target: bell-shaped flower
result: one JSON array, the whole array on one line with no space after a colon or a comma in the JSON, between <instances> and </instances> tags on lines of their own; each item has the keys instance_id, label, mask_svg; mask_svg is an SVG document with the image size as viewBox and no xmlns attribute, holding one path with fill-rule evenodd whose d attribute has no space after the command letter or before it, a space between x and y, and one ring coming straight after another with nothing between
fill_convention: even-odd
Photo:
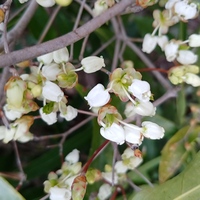
<instances>
[{"instance_id":1,"label":"bell-shaped flower","mask_svg":"<svg viewBox=\"0 0 200 200\"><path fill-rule=\"evenodd\" d=\"M68 189L64 188L60 188L56 186L52 187L51 187L49 192L50 194L50 200L70 200L71 198L71 191Z\"/></svg>"},{"instance_id":2,"label":"bell-shaped flower","mask_svg":"<svg viewBox=\"0 0 200 200\"><path fill-rule=\"evenodd\" d=\"M132 149L131 148L127 148L127 150L126 148L122 155L122 160L125 166L127 166L128 169L134 169L139 166L142 162L143 161L142 157L136 157L134 154Z\"/></svg>"},{"instance_id":3,"label":"bell-shaped flower","mask_svg":"<svg viewBox=\"0 0 200 200\"><path fill-rule=\"evenodd\" d=\"M37 60L41 63L45 64L46 65L50 64L53 60L53 53L51 52L52 53L45 54L41 56L37 57ZM50 0L44 0L44 2L47 1L47 2L51 2L51 0L49 1ZM53 1L55 0L52 0Z\"/></svg>"},{"instance_id":4,"label":"bell-shaped flower","mask_svg":"<svg viewBox=\"0 0 200 200\"><path fill-rule=\"evenodd\" d=\"M93 56L88 56L90 57L83 58L81 62L82 67L84 71L84 72L88 73L92 73L97 71L101 69L102 67L106 67L105 66L104 60L102 56L101 57Z\"/></svg>"},{"instance_id":5,"label":"bell-shaped flower","mask_svg":"<svg viewBox=\"0 0 200 200\"><path fill-rule=\"evenodd\" d=\"M124 126L125 138L126 141L132 144L136 144L141 145L143 138L143 137L140 131L141 128L139 126L137 130L135 127L135 125L128 124L128 126Z\"/></svg>"},{"instance_id":6,"label":"bell-shaped flower","mask_svg":"<svg viewBox=\"0 0 200 200\"><path fill-rule=\"evenodd\" d=\"M123 165L125 164L121 161L123 160L120 160L116 162L114 168L116 173L118 174L122 174L126 173L128 169L126 165Z\"/></svg>"},{"instance_id":7,"label":"bell-shaped flower","mask_svg":"<svg viewBox=\"0 0 200 200\"><path fill-rule=\"evenodd\" d=\"M94 8L92 12L93 12L93 16L95 17L99 15L108 9L107 1L103 0L97 0L96 2L95 0L94 7Z\"/></svg>"},{"instance_id":8,"label":"bell-shaped flower","mask_svg":"<svg viewBox=\"0 0 200 200\"><path fill-rule=\"evenodd\" d=\"M147 121L143 121L145 122L142 122L142 126L141 133L142 133L144 137L152 139L159 139L163 138L164 134L164 132L165 132L163 127L160 126L155 123Z\"/></svg>"},{"instance_id":9,"label":"bell-shaped flower","mask_svg":"<svg viewBox=\"0 0 200 200\"><path fill-rule=\"evenodd\" d=\"M78 113L77 109L76 109L69 105L68 107L67 105L67 110L65 114L64 113L60 113L60 117L65 118L66 121L70 121L74 119L77 115Z\"/></svg>"},{"instance_id":10,"label":"bell-shaped flower","mask_svg":"<svg viewBox=\"0 0 200 200\"><path fill-rule=\"evenodd\" d=\"M5 88L7 99L8 108L10 109L13 108L17 109L21 107L22 105L23 100L24 96L24 93L27 87L26 83L20 78L18 77L11 77L7 83L6 82Z\"/></svg>"},{"instance_id":11,"label":"bell-shaped flower","mask_svg":"<svg viewBox=\"0 0 200 200\"><path fill-rule=\"evenodd\" d=\"M163 36L158 36L157 38L157 42L160 47L162 50L163 51L165 47L165 46L168 42L168 37L165 35L161 35Z\"/></svg>"},{"instance_id":12,"label":"bell-shaped flower","mask_svg":"<svg viewBox=\"0 0 200 200\"><path fill-rule=\"evenodd\" d=\"M165 5L165 8L168 9L172 9L176 2L179 2L181 0L168 0Z\"/></svg>"},{"instance_id":13,"label":"bell-shaped flower","mask_svg":"<svg viewBox=\"0 0 200 200\"><path fill-rule=\"evenodd\" d=\"M57 79L57 75L62 72L62 70L58 64L54 63L49 63L51 64L45 65L43 66L42 70L42 74L47 80L51 81L55 81Z\"/></svg>"},{"instance_id":14,"label":"bell-shaped flower","mask_svg":"<svg viewBox=\"0 0 200 200\"><path fill-rule=\"evenodd\" d=\"M86 97L84 97L88 102L88 104L90 105L90 109L92 107L100 107L108 103L110 99L110 95L108 91L106 90L105 89L103 85L101 84L97 84L96 86L92 88Z\"/></svg>"},{"instance_id":15,"label":"bell-shaped flower","mask_svg":"<svg viewBox=\"0 0 200 200\"><path fill-rule=\"evenodd\" d=\"M59 63L68 62L69 60L69 53L67 48L63 48L58 50L57 50L53 52L53 59L55 62L59 64Z\"/></svg>"},{"instance_id":16,"label":"bell-shaped flower","mask_svg":"<svg viewBox=\"0 0 200 200\"><path fill-rule=\"evenodd\" d=\"M174 60L177 56L179 45L171 41L170 43L169 41L169 43L165 45L164 49L166 58L168 62L174 61Z\"/></svg>"},{"instance_id":17,"label":"bell-shaped flower","mask_svg":"<svg viewBox=\"0 0 200 200\"><path fill-rule=\"evenodd\" d=\"M73 151L68 154L65 158L65 161L69 162L71 164L77 163L79 160L79 154L80 152L76 149L73 150Z\"/></svg>"},{"instance_id":18,"label":"bell-shaped flower","mask_svg":"<svg viewBox=\"0 0 200 200\"><path fill-rule=\"evenodd\" d=\"M43 88L42 93L43 97L48 100L56 102L60 102L64 96L64 94L62 90L61 90L59 86L54 83L50 81L46 81Z\"/></svg>"},{"instance_id":19,"label":"bell-shaped flower","mask_svg":"<svg viewBox=\"0 0 200 200\"><path fill-rule=\"evenodd\" d=\"M43 107L41 108L40 108L39 112L42 120L44 121L49 125L51 125L57 122L57 116L56 112L52 112L49 114L44 113L43 111Z\"/></svg>"},{"instance_id":20,"label":"bell-shaped flower","mask_svg":"<svg viewBox=\"0 0 200 200\"><path fill-rule=\"evenodd\" d=\"M200 77L198 75L191 73L186 73L184 77L183 76L183 81L187 83L188 84L192 85L194 87L199 87L200 85Z\"/></svg>"},{"instance_id":21,"label":"bell-shaped flower","mask_svg":"<svg viewBox=\"0 0 200 200\"><path fill-rule=\"evenodd\" d=\"M180 50L178 53L177 60L178 62L184 65L190 65L196 62L198 58L199 57L192 52L193 51L187 50Z\"/></svg>"},{"instance_id":22,"label":"bell-shaped flower","mask_svg":"<svg viewBox=\"0 0 200 200\"><path fill-rule=\"evenodd\" d=\"M188 1L180 1L176 3L174 7L174 10L175 12L181 19L186 20L192 19L196 17L198 11L197 9L197 5L194 3L188 4Z\"/></svg>"},{"instance_id":23,"label":"bell-shaped flower","mask_svg":"<svg viewBox=\"0 0 200 200\"><path fill-rule=\"evenodd\" d=\"M102 177L108 182L115 185L118 184L118 177L116 173L114 173L114 177L113 178L113 173L111 172L102 172Z\"/></svg>"},{"instance_id":24,"label":"bell-shaped flower","mask_svg":"<svg viewBox=\"0 0 200 200\"><path fill-rule=\"evenodd\" d=\"M8 104L6 104L6 106L5 104L3 108L4 112L4 113L7 118L8 119L12 121L21 117L23 113L24 112L16 111L18 110L13 110L8 108Z\"/></svg>"},{"instance_id":25,"label":"bell-shaped flower","mask_svg":"<svg viewBox=\"0 0 200 200\"><path fill-rule=\"evenodd\" d=\"M198 34L193 34L189 36L189 46L192 47L199 47L200 45L200 35Z\"/></svg>"},{"instance_id":26,"label":"bell-shaped flower","mask_svg":"<svg viewBox=\"0 0 200 200\"><path fill-rule=\"evenodd\" d=\"M13 138L14 140L18 140L19 139L27 134L30 134L29 131L31 125L33 124L34 120L33 116L25 116L21 117L22 118L16 120L13 124L13 127L17 128L16 129L16 130L15 134Z\"/></svg>"},{"instance_id":27,"label":"bell-shaped flower","mask_svg":"<svg viewBox=\"0 0 200 200\"><path fill-rule=\"evenodd\" d=\"M150 100L151 95L150 86L148 82L139 80L138 79L134 79L132 82L132 84L128 87L128 91L137 98L141 101L146 102Z\"/></svg>"},{"instance_id":28,"label":"bell-shaped flower","mask_svg":"<svg viewBox=\"0 0 200 200\"><path fill-rule=\"evenodd\" d=\"M13 139L16 129L12 127L9 129L4 126L0 126L0 140L3 140L4 143L7 143Z\"/></svg>"},{"instance_id":29,"label":"bell-shaped flower","mask_svg":"<svg viewBox=\"0 0 200 200\"><path fill-rule=\"evenodd\" d=\"M104 184L100 186L97 196L99 200L105 200L109 198L112 193L112 186L106 183L104 183Z\"/></svg>"},{"instance_id":30,"label":"bell-shaped flower","mask_svg":"<svg viewBox=\"0 0 200 200\"><path fill-rule=\"evenodd\" d=\"M158 38L157 40L157 36L154 36L150 34L146 34L143 40L142 49L143 52L150 53L154 50L157 44Z\"/></svg>"},{"instance_id":31,"label":"bell-shaped flower","mask_svg":"<svg viewBox=\"0 0 200 200\"><path fill-rule=\"evenodd\" d=\"M125 135L123 127L117 124L118 123L114 123L109 127L102 127L100 130L100 134L105 138L108 140L115 142L120 145L124 143L125 139Z\"/></svg>"}]
</instances>

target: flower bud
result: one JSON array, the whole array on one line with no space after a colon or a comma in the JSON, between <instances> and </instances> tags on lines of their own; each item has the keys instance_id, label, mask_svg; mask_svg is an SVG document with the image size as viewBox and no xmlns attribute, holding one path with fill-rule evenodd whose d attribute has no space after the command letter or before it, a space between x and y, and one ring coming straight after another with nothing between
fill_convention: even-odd
<instances>
[{"instance_id":1,"label":"flower bud","mask_svg":"<svg viewBox=\"0 0 200 200\"><path fill-rule=\"evenodd\" d=\"M39 85L35 85L31 90L31 92L34 98L39 97L42 93L42 87Z\"/></svg>"},{"instance_id":2,"label":"flower bud","mask_svg":"<svg viewBox=\"0 0 200 200\"><path fill-rule=\"evenodd\" d=\"M200 35L198 34L193 34L189 36L189 46L192 47L199 47L200 45Z\"/></svg>"},{"instance_id":3,"label":"flower bud","mask_svg":"<svg viewBox=\"0 0 200 200\"><path fill-rule=\"evenodd\" d=\"M165 131L164 131L163 127L160 126L155 123L147 121L143 121L145 122L142 122L142 128L141 132L144 136L144 137L152 139L159 139L163 138L164 134Z\"/></svg>"},{"instance_id":4,"label":"flower bud","mask_svg":"<svg viewBox=\"0 0 200 200\"><path fill-rule=\"evenodd\" d=\"M124 143L125 139L125 135L123 127L115 123L114 123L109 127L104 127L106 128L102 127L100 130L100 134L105 138L108 140L115 142L118 144L120 144L120 145Z\"/></svg>"},{"instance_id":5,"label":"flower bud","mask_svg":"<svg viewBox=\"0 0 200 200\"><path fill-rule=\"evenodd\" d=\"M97 0L94 4L94 8L92 12L93 12L93 16L95 17L99 15L108 9L107 1L105 0Z\"/></svg>"},{"instance_id":6,"label":"flower bud","mask_svg":"<svg viewBox=\"0 0 200 200\"><path fill-rule=\"evenodd\" d=\"M149 34L146 34L143 41L142 47L142 51L147 53L151 53L155 48L157 44L157 36L153 36Z\"/></svg>"},{"instance_id":7,"label":"flower bud","mask_svg":"<svg viewBox=\"0 0 200 200\"><path fill-rule=\"evenodd\" d=\"M182 64L185 65L189 65L195 63L197 60L198 56L193 53L192 51L188 50L180 50L178 53L177 61Z\"/></svg>"},{"instance_id":8,"label":"flower bud","mask_svg":"<svg viewBox=\"0 0 200 200\"><path fill-rule=\"evenodd\" d=\"M1 7L0 10L0 22L1 24L4 20L5 14L3 9Z\"/></svg>"},{"instance_id":9,"label":"flower bud","mask_svg":"<svg viewBox=\"0 0 200 200\"><path fill-rule=\"evenodd\" d=\"M105 90L104 86L102 84L98 84L91 90L90 91L86 97L84 97L88 102L88 104L90 105L90 109L92 107L99 107L104 105L108 103L110 99L110 95L107 90Z\"/></svg>"},{"instance_id":10,"label":"flower bud","mask_svg":"<svg viewBox=\"0 0 200 200\"><path fill-rule=\"evenodd\" d=\"M82 60L81 62L83 70L84 70L84 72L88 73L92 73L97 71L99 70L103 67L105 67L105 65L103 57L92 56L88 56L90 57L87 57L83 59Z\"/></svg>"},{"instance_id":11,"label":"flower bud","mask_svg":"<svg viewBox=\"0 0 200 200\"><path fill-rule=\"evenodd\" d=\"M112 187L108 184L106 183L102 185L101 186L99 189L99 191L97 195L97 196L99 200L105 200L109 198L112 193Z\"/></svg>"},{"instance_id":12,"label":"flower bud","mask_svg":"<svg viewBox=\"0 0 200 200\"><path fill-rule=\"evenodd\" d=\"M150 86L148 82L139 80L138 79L134 79L132 82L132 84L128 87L128 91L137 98L141 101L146 102L150 100L151 95Z\"/></svg>"},{"instance_id":13,"label":"flower bud","mask_svg":"<svg viewBox=\"0 0 200 200\"><path fill-rule=\"evenodd\" d=\"M183 79L185 83L186 82L188 84L192 85L194 87L199 87L200 85L200 77L198 75L190 73L186 73Z\"/></svg>"},{"instance_id":14,"label":"flower bud","mask_svg":"<svg viewBox=\"0 0 200 200\"><path fill-rule=\"evenodd\" d=\"M42 55L42 56L37 57L37 60L42 63L46 65L50 64L53 60L53 54L51 51L50 53ZM39 5L38 1L44 2L45 3L49 3L55 1L53 0L48 1L50 0L36 0Z\"/></svg>"},{"instance_id":15,"label":"flower bud","mask_svg":"<svg viewBox=\"0 0 200 200\"><path fill-rule=\"evenodd\" d=\"M57 75L62 72L62 69L60 69L59 65L55 63L50 63L50 64L43 66L42 70L42 74L47 80L51 81L55 81L57 79Z\"/></svg>"},{"instance_id":16,"label":"flower bud","mask_svg":"<svg viewBox=\"0 0 200 200\"><path fill-rule=\"evenodd\" d=\"M71 191L68 189L64 188L60 188L56 186L52 187L51 187L49 191L50 195L50 200L62 200L60 199L65 200L70 200L71 198Z\"/></svg>"},{"instance_id":17,"label":"flower bud","mask_svg":"<svg viewBox=\"0 0 200 200\"><path fill-rule=\"evenodd\" d=\"M63 7L66 6L70 5L72 2L72 0L55 0L55 2L59 5Z\"/></svg>"},{"instance_id":18,"label":"flower bud","mask_svg":"<svg viewBox=\"0 0 200 200\"><path fill-rule=\"evenodd\" d=\"M23 100L24 92L25 91L27 87L26 84L21 78L17 77L11 77L7 83L6 82L5 88L7 99L7 103L9 108L11 107L16 108L20 108L22 105Z\"/></svg>"},{"instance_id":19,"label":"flower bud","mask_svg":"<svg viewBox=\"0 0 200 200\"><path fill-rule=\"evenodd\" d=\"M169 62L173 61L176 57L178 52L179 45L171 41L172 42L170 42L167 44L166 44L164 49L166 58L168 62Z\"/></svg>"},{"instance_id":20,"label":"flower bud","mask_svg":"<svg viewBox=\"0 0 200 200\"><path fill-rule=\"evenodd\" d=\"M65 158L65 162L66 161L70 163L73 164L79 161L79 151L76 149L73 150L73 151L68 154Z\"/></svg>"},{"instance_id":21,"label":"flower bud","mask_svg":"<svg viewBox=\"0 0 200 200\"><path fill-rule=\"evenodd\" d=\"M60 88L59 86L52 82L48 81L46 81L43 88L42 93L43 97L51 101L58 102L60 102L64 96L64 94Z\"/></svg>"},{"instance_id":22,"label":"flower bud","mask_svg":"<svg viewBox=\"0 0 200 200\"><path fill-rule=\"evenodd\" d=\"M58 50L57 50L53 52L53 59L56 63L60 64L58 63L68 62L69 58L69 53L67 48L63 48ZM71 0L56 0L56 3L60 2L61 3L67 3L67 2L71 3L73 1ZM64 5L59 4L59 5L64 6Z\"/></svg>"}]
</instances>

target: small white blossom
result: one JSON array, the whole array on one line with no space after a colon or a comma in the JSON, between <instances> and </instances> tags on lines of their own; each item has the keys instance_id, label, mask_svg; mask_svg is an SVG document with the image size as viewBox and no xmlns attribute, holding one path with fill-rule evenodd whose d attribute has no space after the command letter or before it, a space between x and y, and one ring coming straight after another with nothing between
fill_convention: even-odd
<instances>
[{"instance_id":1,"label":"small white blossom","mask_svg":"<svg viewBox=\"0 0 200 200\"><path fill-rule=\"evenodd\" d=\"M144 136L144 137L152 139L159 139L163 138L164 134L165 131L164 131L163 127L160 126L155 123L147 121L143 121L145 122L142 122L142 128L141 132Z\"/></svg>"},{"instance_id":2,"label":"small white blossom","mask_svg":"<svg viewBox=\"0 0 200 200\"><path fill-rule=\"evenodd\" d=\"M89 106L90 104L90 108L93 107L99 107L104 105L107 104L110 99L110 95L108 91L106 90L105 89L103 85L101 84L97 84L96 86L92 88L86 97L84 97L88 102Z\"/></svg>"},{"instance_id":3,"label":"small white blossom","mask_svg":"<svg viewBox=\"0 0 200 200\"><path fill-rule=\"evenodd\" d=\"M102 172L102 176L106 181L115 185L118 184L118 177L116 173L114 173L114 179L113 181L113 176L112 172Z\"/></svg>"},{"instance_id":4,"label":"small white blossom","mask_svg":"<svg viewBox=\"0 0 200 200\"><path fill-rule=\"evenodd\" d=\"M70 121L74 119L77 115L78 113L77 109L76 109L69 105L68 107L67 105L67 109L66 114L60 113L60 117L65 118L66 121Z\"/></svg>"},{"instance_id":5,"label":"small white blossom","mask_svg":"<svg viewBox=\"0 0 200 200\"><path fill-rule=\"evenodd\" d=\"M103 57L92 56L88 56L90 57L87 57L83 59L82 58L81 64L84 71L84 72L88 73L92 73L97 71L101 69L103 67L105 67L105 65Z\"/></svg>"},{"instance_id":6,"label":"small white blossom","mask_svg":"<svg viewBox=\"0 0 200 200\"><path fill-rule=\"evenodd\" d=\"M189 46L192 47L199 47L200 45L200 35L198 34L193 34L189 36Z\"/></svg>"},{"instance_id":7,"label":"small white blossom","mask_svg":"<svg viewBox=\"0 0 200 200\"><path fill-rule=\"evenodd\" d=\"M157 38L157 42L161 49L164 50L165 46L168 42L168 37L165 35L161 35L163 36L158 36Z\"/></svg>"},{"instance_id":8,"label":"small white blossom","mask_svg":"<svg viewBox=\"0 0 200 200\"><path fill-rule=\"evenodd\" d=\"M164 49L166 58L168 62L174 61L174 60L177 56L179 45L173 42L168 42L170 43L166 44Z\"/></svg>"},{"instance_id":9,"label":"small white blossom","mask_svg":"<svg viewBox=\"0 0 200 200\"><path fill-rule=\"evenodd\" d=\"M172 9L172 7L176 4L174 3L181 1L179 0L168 0L166 4L165 3L165 8L168 9Z\"/></svg>"},{"instance_id":10,"label":"small white blossom","mask_svg":"<svg viewBox=\"0 0 200 200\"><path fill-rule=\"evenodd\" d=\"M43 97L51 101L58 102L60 102L64 96L64 94L60 88L59 86L52 82L48 81L46 81L43 88L42 93Z\"/></svg>"},{"instance_id":11,"label":"small white blossom","mask_svg":"<svg viewBox=\"0 0 200 200\"><path fill-rule=\"evenodd\" d=\"M132 84L128 87L128 91L137 98L141 101L146 102L150 100L151 95L150 86L148 82L139 80L138 79L134 79L132 82Z\"/></svg>"},{"instance_id":12,"label":"small white blossom","mask_svg":"<svg viewBox=\"0 0 200 200\"><path fill-rule=\"evenodd\" d=\"M92 12L93 12L93 16L95 17L99 15L108 9L108 6L105 0L97 0L94 4L94 8Z\"/></svg>"},{"instance_id":13,"label":"small white blossom","mask_svg":"<svg viewBox=\"0 0 200 200\"><path fill-rule=\"evenodd\" d=\"M109 127L104 127L106 128L102 127L100 130L100 134L105 138L108 140L115 142L118 144L120 144L120 145L124 143L125 139L125 135L123 127L115 123L114 123Z\"/></svg>"},{"instance_id":14,"label":"small white blossom","mask_svg":"<svg viewBox=\"0 0 200 200\"><path fill-rule=\"evenodd\" d=\"M105 200L109 198L109 197L112 193L112 186L110 186L110 185L106 183L102 185L101 186L99 189L99 191L97 195L97 196L99 200Z\"/></svg>"},{"instance_id":15,"label":"small white blossom","mask_svg":"<svg viewBox=\"0 0 200 200\"><path fill-rule=\"evenodd\" d=\"M53 59L55 62L59 64L59 63L68 62L69 60L69 53L67 48L63 48L58 50L57 50L53 52Z\"/></svg>"},{"instance_id":16,"label":"small white blossom","mask_svg":"<svg viewBox=\"0 0 200 200\"><path fill-rule=\"evenodd\" d=\"M183 78L184 82L186 82L188 84L192 85L194 87L199 87L200 85L200 77L198 75L190 73L186 73L184 77Z\"/></svg>"},{"instance_id":17,"label":"small white blossom","mask_svg":"<svg viewBox=\"0 0 200 200\"><path fill-rule=\"evenodd\" d=\"M138 129L135 129L135 125L128 124L130 125L128 126L124 126L125 138L126 141L130 143L135 144L141 145L143 138L142 133L141 135L140 130L139 126Z\"/></svg>"},{"instance_id":18,"label":"small white blossom","mask_svg":"<svg viewBox=\"0 0 200 200\"><path fill-rule=\"evenodd\" d=\"M154 50L157 44L157 36L153 36L150 34L146 34L143 40L142 49L143 52L150 53Z\"/></svg>"},{"instance_id":19,"label":"small white blossom","mask_svg":"<svg viewBox=\"0 0 200 200\"><path fill-rule=\"evenodd\" d=\"M188 50L180 50L178 53L177 61L182 64L184 65L188 65L193 64L197 61L198 57L198 56L193 53L192 51Z\"/></svg>"},{"instance_id":20,"label":"small white blossom","mask_svg":"<svg viewBox=\"0 0 200 200\"><path fill-rule=\"evenodd\" d=\"M50 63L50 64L43 66L42 70L42 74L47 80L51 81L55 81L57 79L57 75L63 71L61 70L58 64L54 63Z\"/></svg>"},{"instance_id":21,"label":"small white blossom","mask_svg":"<svg viewBox=\"0 0 200 200\"><path fill-rule=\"evenodd\" d=\"M126 172L128 169L126 165L124 165L124 163L120 160L121 161L117 161L115 164L115 167L114 168L117 174L119 174L126 173Z\"/></svg>"},{"instance_id":22,"label":"small white blossom","mask_svg":"<svg viewBox=\"0 0 200 200\"><path fill-rule=\"evenodd\" d=\"M42 63L46 65L50 64L53 60L53 53L51 52L52 53L45 54L41 56L37 57L37 60Z\"/></svg>"},{"instance_id":23,"label":"small white blossom","mask_svg":"<svg viewBox=\"0 0 200 200\"><path fill-rule=\"evenodd\" d=\"M18 111L9 109L7 104L5 105L4 105L3 109L6 117L10 120L14 120L20 118L22 116L23 112Z\"/></svg>"},{"instance_id":24,"label":"small white blossom","mask_svg":"<svg viewBox=\"0 0 200 200\"><path fill-rule=\"evenodd\" d=\"M43 112L43 108L40 108L39 112L40 112L41 119L47 123L49 125L51 125L57 122L57 116L56 112L51 112L50 114L46 114Z\"/></svg>"},{"instance_id":25,"label":"small white blossom","mask_svg":"<svg viewBox=\"0 0 200 200\"><path fill-rule=\"evenodd\" d=\"M177 2L174 7L175 11L175 13L177 13L179 17L185 20L193 19L197 14L197 5L193 3L189 4L188 3L187 1L179 1L181 2Z\"/></svg>"},{"instance_id":26,"label":"small white blossom","mask_svg":"<svg viewBox=\"0 0 200 200\"><path fill-rule=\"evenodd\" d=\"M79 160L79 151L76 149L73 150L73 151L68 154L65 158L65 162L66 161L72 164L77 163Z\"/></svg>"},{"instance_id":27,"label":"small white blossom","mask_svg":"<svg viewBox=\"0 0 200 200\"><path fill-rule=\"evenodd\" d=\"M50 200L70 200L71 198L71 191L68 189L64 188L60 188L56 186L55 187L51 187L49 192L50 194Z\"/></svg>"}]
</instances>

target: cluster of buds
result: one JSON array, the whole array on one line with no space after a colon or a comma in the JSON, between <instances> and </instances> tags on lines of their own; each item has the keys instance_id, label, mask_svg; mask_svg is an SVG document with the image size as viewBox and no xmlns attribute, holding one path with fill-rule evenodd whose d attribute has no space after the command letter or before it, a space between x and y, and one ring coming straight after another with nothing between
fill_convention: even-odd
<instances>
[{"instance_id":1,"label":"cluster of buds","mask_svg":"<svg viewBox=\"0 0 200 200\"><path fill-rule=\"evenodd\" d=\"M172 39L169 41L167 36L165 35L168 31L169 27L177 23L181 20L181 21L186 22L197 17L198 15L198 5L187 0L171 0L166 3L164 11L156 10L153 13L154 20L153 25L155 28L152 34L146 34L143 41L143 46L142 50L147 53L151 53L155 48L157 44L161 47L161 49L165 54L166 60L169 62L176 62L180 64L169 70L168 76L170 81L174 84L178 84L184 82L191 85L195 87L200 86L200 79L197 73L198 73L197 66L193 66L196 61L198 60L198 56L193 52L191 48L198 47L200 46L200 35L196 34L192 34L187 38L189 39L184 41ZM158 36L155 35L158 30Z\"/></svg>"},{"instance_id":2,"label":"cluster of buds","mask_svg":"<svg viewBox=\"0 0 200 200\"><path fill-rule=\"evenodd\" d=\"M122 63L122 68L118 68L113 71L110 76L110 81L106 90L102 84L98 84L93 88L91 90L85 98L88 102L90 108L98 109L98 122L101 127L100 133L103 137L120 145L124 143L124 142L141 145L144 137L152 139L161 139L164 135L164 129L158 125L154 123L150 122L143 122L140 127L133 124L128 124L123 122L121 114L118 111L116 107L110 104L111 98L110 93L113 93L119 97L122 101L127 103L125 111L125 115L128 117L138 114L144 116L153 116L156 109L150 101L152 98L152 94L150 90L150 86L148 82L140 80L142 77L140 73L136 71L133 67L133 63L129 61Z\"/></svg>"}]
</instances>

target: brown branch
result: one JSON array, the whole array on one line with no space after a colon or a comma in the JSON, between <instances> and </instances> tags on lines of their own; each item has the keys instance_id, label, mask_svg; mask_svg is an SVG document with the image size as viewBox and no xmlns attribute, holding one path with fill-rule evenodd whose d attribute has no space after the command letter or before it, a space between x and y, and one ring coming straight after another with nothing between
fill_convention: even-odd
<instances>
[{"instance_id":1,"label":"brown branch","mask_svg":"<svg viewBox=\"0 0 200 200\"><path fill-rule=\"evenodd\" d=\"M122 0L114 6L106 11L102 14L99 16L94 18L82 26L75 30L67 34L57 38L41 44L30 47L7 54L0 56L0 67L8 66L13 65L24 60L31 59L32 59L38 56L51 52L59 49L74 43L81 39L95 30L101 26L110 19L124 11L128 6L134 3L134 1L132 0Z\"/></svg>"}]
</instances>

